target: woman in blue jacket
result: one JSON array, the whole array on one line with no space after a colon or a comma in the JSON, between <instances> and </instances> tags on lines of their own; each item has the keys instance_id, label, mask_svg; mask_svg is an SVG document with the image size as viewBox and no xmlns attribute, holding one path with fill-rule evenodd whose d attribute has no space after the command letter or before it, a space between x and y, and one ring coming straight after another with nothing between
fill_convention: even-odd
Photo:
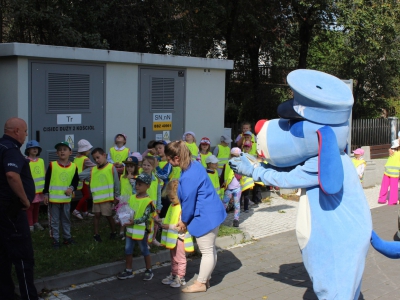
<instances>
[{"instance_id":1,"label":"woman in blue jacket","mask_svg":"<svg viewBox=\"0 0 400 300\"><path fill-rule=\"evenodd\" d=\"M197 244L202 255L200 266L199 274L193 285L187 287L181 291L188 293L199 292L205 292L209 286L209 280L217 262L217 255L215 243L219 227L226 217L226 212L222 203L212 184L206 171L202 165L196 161L192 161L190 152L184 141L176 141L167 145L165 149L165 154L169 163L173 166L179 166L182 171L179 181L178 196L181 202L182 211L181 220L178 224L179 231L185 231L187 229L191 235L196 237Z\"/></svg>"}]
</instances>

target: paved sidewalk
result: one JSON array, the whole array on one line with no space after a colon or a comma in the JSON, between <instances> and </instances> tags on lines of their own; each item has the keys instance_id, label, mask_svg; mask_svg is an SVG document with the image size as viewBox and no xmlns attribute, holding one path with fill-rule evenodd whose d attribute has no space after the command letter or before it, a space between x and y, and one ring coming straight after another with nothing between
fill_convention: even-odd
<instances>
[{"instance_id":1,"label":"paved sidewalk","mask_svg":"<svg viewBox=\"0 0 400 300\"><path fill-rule=\"evenodd\" d=\"M249 213L240 212L240 229L248 233L254 238L260 238L295 229L297 210L299 202L286 200L274 193L271 193L271 203L261 203L258 208L250 209ZM374 186L376 187L363 189L371 209L380 206L377 202L380 186ZM223 224L228 226L232 226L233 220L233 214L230 213Z\"/></svg>"},{"instance_id":2,"label":"paved sidewalk","mask_svg":"<svg viewBox=\"0 0 400 300\"><path fill-rule=\"evenodd\" d=\"M56 292L57 296L49 298L58 299L209 299L317 299L312 290L311 282L303 265L294 230L295 218L298 202L283 200L273 197L271 205L263 204L246 218L241 218L241 227L259 239L246 245L241 245L218 253L218 262L211 281L211 287L206 293L190 294L182 294L179 288L172 288L164 285L159 281L169 274L170 268L168 264L159 266L154 269L155 276L150 282L142 281L142 272L137 272L135 278L126 280L117 280L114 276L104 280ZM400 299L400 287L398 261L388 259L371 248L368 254L362 289L361 299ZM382 205L372 211L374 228L383 239L392 240L397 230L397 207ZM188 262L186 279L192 281L196 278L199 266L200 260L196 259ZM365 189L371 207L376 207L377 196L379 188ZM281 232L276 232L281 225Z\"/></svg>"}]
</instances>

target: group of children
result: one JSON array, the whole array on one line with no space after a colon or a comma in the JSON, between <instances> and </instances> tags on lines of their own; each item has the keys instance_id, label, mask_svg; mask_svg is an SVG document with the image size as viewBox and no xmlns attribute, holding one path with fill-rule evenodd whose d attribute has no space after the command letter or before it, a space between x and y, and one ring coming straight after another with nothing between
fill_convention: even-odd
<instances>
[{"instance_id":1,"label":"group of children","mask_svg":"<svg viewBox=\"0 0 400 300\"><path fill-rule=\"evenodd\" d=\"M389 157L385 164L385 168L381 184L378 201L379 204L398 205L398 186L400 171L400 142L399 144L400 136L400 131L398 135L399 139L392 140L391 145L388 153ZM352 161L356 169L358 175L361 182L363 182L366 165L366 161L364 159L364 149L359 148L353 151L354 155Z\"/></svg>"},{"instance_id":2,"label":"group of children","mask_svg":"<svg viewBox=\"0 0 400 300\"><path fill-rule=\"evenodd\" d=\"M116 134L115 145L107 153L101 148L95 148L86 140L79 140L78 145L78 153L71 163L72 149L68 142L59 142L55 146L58 159L49 163L46 171L43 160L39 157L42 150L38 142L33 140L28 142L25 152L30 161L30 166L36 189L36 197L28 212L28 218L31 231L44 229L38 222L39 206L42 200L48 207L49 226L53 249L61 247L59 231L62 227L63 245L75 244L70 232L70 207L75 191L80 190L82 195L72 215L79 219L86 217L94 217L94 241L103 242L99 232L99 223L101 216L105 216L111 229L110 240L118 237L112 208L124 198L129 206L135 213L133 218L127 223L120 226L120 237L125 240L126 268L117 278L124 279L133 277L132 268L132 254L136 241L140 248L146 264L144 280L151 280L153 276L149 252L148 243L165 246L171 250L172 272L162 283L177 287L185 284L184 273L186 266L185 252L193 251L193 242L188 232L178 232L175 226L180 217L180 204L176 194L180 172L179 167L172 167L167 161L164 152L167 141L151 141L145 153L132 152L125 146L127 137L123 134ZM192 155L192 159L200 162L205 168L217 192L226 208L232 197L235 207L235 219L232 226L239 226L240 200L242 192L244 197L244 211L248 212L249 195L248 191L256 185L251 179L234 174L227 163L231 157L239 155L242 150L237 147L230 149L229 144L232 140L228 136L222 135L221 140L212 153L210 139L203 137L197 147L194 132L186 132L183 137ZM247 130L243 134L243 152L249 153L254 147L254 136ZM91 193L93 201L92 213L88 212L87 202ZM156 233L162 228L161 243L156 240Z\"/></svg>"}]
</instances>

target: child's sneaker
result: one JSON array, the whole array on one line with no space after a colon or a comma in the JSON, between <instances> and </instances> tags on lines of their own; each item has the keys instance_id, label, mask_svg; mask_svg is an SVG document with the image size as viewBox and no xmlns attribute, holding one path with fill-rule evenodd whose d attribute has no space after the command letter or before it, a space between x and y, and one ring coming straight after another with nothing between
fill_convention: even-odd
<instances>
[{"instance_id":1,"label":"child's sneaker","mask_svg":"<svg viewBox=\"0 0 400 300\"><path fill-rule=\"evenodd\" d=\"M94 237L95 241L98 242L102 242L102 240L99 234L95 234Z\"/></svg>"},{"instance_id":2,"label":"child's sneaker","mask_svg":"<svg viewBox=\"0 0 400 300\"><path fill-rule=\"evenodd\" d=\"M174 274L173 276L171 272L170 275L169 274L166 278L165 277L162 281L163 284L168 285L172 284L174 281L176 276Z\"/></svg>"},{"instance_id":3,"label":"child's sneaker","mask_svg":"<svg viewBox=\"0 0 400 300\"><path fill-rule=\"evenodd\" d=\"M119 234L119 238L122 240L125 240L125 233L124 232L120 232Z\"/></svg>"},{"instance_id":4,"label":"child's sneaker","mask_svg":"<svg viewBox=\"0 0 400 300\"><path fill-rule=\"evenodd\" d=\"M43 231L44 229L40 223L35 223L33 226L35 230Z\"/></svg>"},{"instance_id":5,"label":"child's sneaker","mask_svg":"<svg viewBox=\"0 0 400 300\"><path fill-rule=\"evenodd\" d=\"M117 278L122 280L132 278L134 277L134 275L132 271L129 271L125 269L124 271L117 275Z\"/></svg>"},{"instance_id":6,"label":"child's sneaker","mask_svg":"<svg viewBox=\"0 0 400 300\"><path fill-rule=\"evenodd\" d=\"M147 269L146 270L144 274L143 280L144 280L148 281L152 279L154 275L152 271Z\"/></svg>"},{"instance_id":7,"label":"child's sneaker","mask_svg":"<svg viewBox=\"0 0 400 300\"><path fill-rule=\"evenodd\" d=\"M73 245L78 244L71 238L67 239L64 239L63 244L66 245Z\"/></svg>"},{"instance_id":8,"label":"child's sneaker","mask_svg":"<svg viewBox=\"0 0 400 300\"><path fill-rule=\"evenodd\" d=\"M93 214L89 212L82 212L81 216L82 215L84 217L94 217L94 214Z\"/></svg>"},{"instance_id":9,"label":"child's sneaker","mask_svg":"<svg viewBox=\"0 0 400 300\"><path fill-rule=\"evenodd\" d=\"M110 238L108 239L112 240L115 240L117 236L117 232L114 232L110 233Z\"/></svg>"},{"instance_id":10,"label":"child's sneaker","mask_svg":"<svg viewBox=\"0 0 400 300\"><path fill-rule=\"evenodd\" d=\"M152 244L155 246L161 247L163 245L155 239L153 239Z\"/></svg>"},{"instance_id":11,"label":"child's sneaker","mask_svg":"<svg viewBox=\"0 0 400 300\"><path fill-rule=\"evenodd\" d=\"M83 218L80 212L76 210L75 209L72 213L72 215L76 217L77 218L82 220Z\"/></svg>"},{"instance_id":12,"label":"child's sneaker","mask_svg":"<svg viewBox=\"0 0 400 300\"><path fill-rule=\"evenodd\" d=\"M58 241L54 239L53 240L52 245L53 249L58 250L60 248L60 244L59 241Z\"/></svg>"},{"instance_id":13,"label":"child's sneaker","mask_svg":"<svg viewBox=\"0 0 400 300\"><path fill-rule=\"evenodd\" d=\"M34 226L29 226L30 230L30 232L34 232Z\"/></svg>"},{"instance_id":14,"label":"child's sneaker","mask_svg":"<svg viewBox=\"0 0 400 300\"><path fill-rule=\"evenodd\" d=\"M182 286L186 285L186 283L185 278L181 278L178 276L176 276L174 281L170 284L170 287L177 288L181 287Z\"/></svg>"}]
</instances>

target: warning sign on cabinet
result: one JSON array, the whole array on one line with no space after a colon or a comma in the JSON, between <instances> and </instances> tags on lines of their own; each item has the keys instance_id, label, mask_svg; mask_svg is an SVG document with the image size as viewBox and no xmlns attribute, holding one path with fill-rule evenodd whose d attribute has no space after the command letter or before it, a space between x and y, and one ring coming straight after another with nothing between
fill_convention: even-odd
<instances>
[{"instance_id":1,"label":"warning sign on cabinet","mask_svg":"<svg viewBox=\"0 0 400 300\"><path fill-rule=\"evenodd\" d=\"M65 141L67 141L70 145L73 150L74 146L74 135L72 134L68 134L70 135L65 135Z\"/></svg>"},{"instance_id":2,"label":"warning sign on cabinet","mask_svg":"<svg viewBox=\"0 0 400 300\"><path fill-rule=\"evenodd\" d=\"M172 113L153 113L153 131L165 131L172 130Z\"/></svg>"}]
</instances>

